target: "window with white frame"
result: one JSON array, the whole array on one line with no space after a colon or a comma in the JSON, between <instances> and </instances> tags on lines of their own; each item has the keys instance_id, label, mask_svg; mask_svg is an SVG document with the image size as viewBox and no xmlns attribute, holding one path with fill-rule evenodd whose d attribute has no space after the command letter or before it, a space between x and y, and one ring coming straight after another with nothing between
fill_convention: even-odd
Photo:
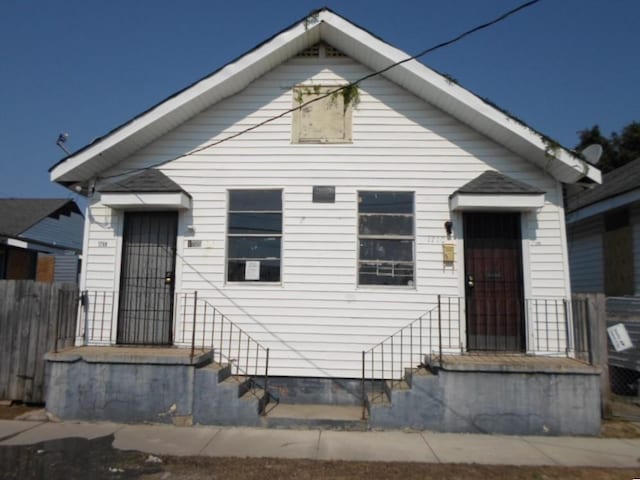
<instances>
[{"instance_id":1,"label":"window with white frame","mask_svg":"<svg viewBox=\"0 0 640 480\"><path fill-rule=\"evenodd\" d=\"M281 278L282 205L282 190L267 189L259 190L229 190L228 226L227 231L227 280L231 282L280 282Z\"/></svg>"},{"instance_id":2,"label":"window with white frame","mask_svg":"<svg viewBox=\"0 0 640 480\"><path fill-rule=\"evenodd\" d=\"M359 256L358 269L359 285L380 285L413 286L415 273L414 246L415 241L414 226L414 192L362 191L358 193Z\"/></svg>"}]
</instances>

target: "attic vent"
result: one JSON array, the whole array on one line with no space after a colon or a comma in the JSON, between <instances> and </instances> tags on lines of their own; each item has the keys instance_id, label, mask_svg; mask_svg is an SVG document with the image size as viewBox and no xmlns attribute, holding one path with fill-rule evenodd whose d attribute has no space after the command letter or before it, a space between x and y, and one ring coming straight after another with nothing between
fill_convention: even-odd
<instances>
[{"instance_id":1,"label":"attic vent","mask_svg":"<svg viewBox=\"0 0 640 480\"><path fill-rule=\"evenodd\" d=\"M334 47L323 43L319 43L302 51L297 55L298 57L313 58L322 58L329 57L333 58L346 57L346 55Z\"/></svg>"},{"instance_id":2,"label":"attic vent","mask_svg":"<svg viewBox=\"0 0 640 480\"><path fill-rule=\"evenodd\" d=\"M319 57L320 46L321 45L317 44L304 50L300 52L297 56L300 57Z\"/></svg>"},{"instance_id":3,"label":"attic vent","mask_svg":"<svg viewBox=\"0 0 640 480\"><path fill-rule=\"evenodd\" d=\"M346 57L346 55L334 47L327 45L325 48L325 56L328 57Z\"/></svg>"}]
</instances>

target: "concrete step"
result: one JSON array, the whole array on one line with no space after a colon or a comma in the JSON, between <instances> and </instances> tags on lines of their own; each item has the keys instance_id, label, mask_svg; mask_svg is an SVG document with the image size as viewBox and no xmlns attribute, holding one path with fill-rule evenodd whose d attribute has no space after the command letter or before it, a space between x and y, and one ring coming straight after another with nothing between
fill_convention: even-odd
<instances>
[{"instance_id":1,"label":"concrete step","mask_svg":"<svg viewBox=\"0 0 640 480\"><path fill-rule=\"evenodd\" d=\"M367 427L366 420L362 420L363 410L361 405L297 404L281 404L267 404L263 421L263 426L270 428L288 428L292 429L307 428L318 428L332 430L349 430L364 431Z\"/></svg>"},{"instance_id":2,"label":"concrete step","mask_svg":"<svg viewBox=\"0 0 640 480\"><path fill-rule=\"evenodd\" d=\"M205 365L197 367L197 370L212 372L216 372L217 376L218 382L222 382L231 375L230 365L226 364L221 364L217 362L212 362Z\"/></svg>"}]
</instances>

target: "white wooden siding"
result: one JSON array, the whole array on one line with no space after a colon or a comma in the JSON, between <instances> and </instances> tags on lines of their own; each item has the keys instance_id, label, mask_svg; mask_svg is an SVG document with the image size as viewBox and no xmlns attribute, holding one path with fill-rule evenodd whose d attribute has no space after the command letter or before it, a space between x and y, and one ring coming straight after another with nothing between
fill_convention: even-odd
<instances>
[{"instance_id":1,"label":"white wooden siding","mask_svg":"<svg viewBox=\"0 0 640 480\"><path fill-rule=\"evenodd\" d=\"M448 195L489 168L547 191L545 206L525 224L525 264L529 273L527 297L565 297L567 285L566 256L560 237L562 214L559 184L541 170L383 78L376 77L361 84L360 103L353 111L353 143L338 145L291 144L291 116L286 116L256 131L162 166L161 170L193 196L193 209L181 214L179 231L178 291L195 291L271 350L272 375L359 377L360 353L435 306L436 295L462 295L462 250L458 242L454 267L442 265L442 246L445 221L455 217L448 209ZM137 153L108 174L155 164L236 132L279 113L293 106L292 86L300 84L334 84L358 78L370 71L358 64L342 60L325 66L310 60L294 59L270 72L242 92L215 105ZM416 288L357 287L358 230L357 225L357 191L374 189L415 191L416 265ZM225 263L227 190L233 188L283 188L283 226L282 283L278 285L225 284ZM97 194L89 208L91 225L85 250L85 288L91 290L117 290L118 245L117 215L101 205ZM336 203L311 203L313 185L335 185ZM201 248L186 248L187 239L203 240ZM462 324L455 324L454 335L461 333ZM195 234L188 233L185 226L194 225Z\"/></svg>"},{"instance_id":2,"label":"white wooden siding","mask_svg":"<svg viewBox=\"0 0 640 480\"><path fill-rule=\"evenodd\" d=\"M604 228L602 215L597 215L586 220L567 225L567 230L572 290L577 293L604 292L603 235Z\"/></svg>"}]
</instances>

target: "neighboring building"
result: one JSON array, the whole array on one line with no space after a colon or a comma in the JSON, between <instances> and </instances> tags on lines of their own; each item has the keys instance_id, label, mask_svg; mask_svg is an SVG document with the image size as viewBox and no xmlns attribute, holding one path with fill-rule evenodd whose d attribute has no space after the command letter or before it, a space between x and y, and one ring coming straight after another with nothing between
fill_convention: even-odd
<instances>
[{"instance_id":1,"label":"neighboring building","mask_svg":"<svg viewBox=\"0 0 640 480\"><path fill-rule=\"evenodd\" d=\"M608 326L623 323L633 347L619 352L609 342L609 371L612 392L621 395L638 397L640 390L640 279L640 158L603 175L603 183L567 196L567 228L572 288L575 293L604 293L607 297L607 314Z\"/></svg>"},{"instance_id":2,"label":"neighboring building","mask_svg":"<svg viewBox=\"0 0 640 480\"><path fill-rule=\"evenodd\" d=\"M79 256L82 250L82 242L84 219L76 203L68 199L31 199L1 198L0 203L0 279L11 279L15 280L30 279L47 282L70 282L77 283L80 265Z\"/></svg>"},{"instance_id":3,"label":"neighboring building","mask_svg":"<svg viewBox=\"0 0 640 480\"><path fill-rule=\"evenodd\" d=\"M636 160L605 174L601 185L595 185L567 197L567 217L572 289L576 292L599 292L609 296L640 296L640 158Z\"/></svg>"},{"instance_id":4,"label":"neighboring building","mask_svg":"<svg viewBox=\"0 0 640 480\"><path fill-rule=\"evenodd\" d=\"M206 345L241 372L259 362L243 336L225 337L234 324L270 352L269 380L279 376L282 393L296 388L285 379L358 379L364 374L364 352L413 321L419 321L383 353L383 375L423 362L421 355L441 351L446 355L474 352L565 356L574 349L568 338L570 287L562 186L587 178L600 182L599 170L414 59L367 78L371 73L406 59L408 55L325 8L316 12L227 65L115 129L51 167L51 180L89 193L81 288L87 291L80 341L93 345ZM561 431L590 432L596 427L571 420ZM537 422L528 401L512 409L525 409L526 422ZM580 392L590 410L592 397L575 386L561 392ZM328 92L364 77L357 85L323 98ZM365 375L383 379L377 365ZM538 426L500 431L543 431ZM544 409L555 402L548 397L542 402ZM496 389L487 380L482 388ZM268 120L262 127L243 131Z\"/></svg>"}]
</instances>

